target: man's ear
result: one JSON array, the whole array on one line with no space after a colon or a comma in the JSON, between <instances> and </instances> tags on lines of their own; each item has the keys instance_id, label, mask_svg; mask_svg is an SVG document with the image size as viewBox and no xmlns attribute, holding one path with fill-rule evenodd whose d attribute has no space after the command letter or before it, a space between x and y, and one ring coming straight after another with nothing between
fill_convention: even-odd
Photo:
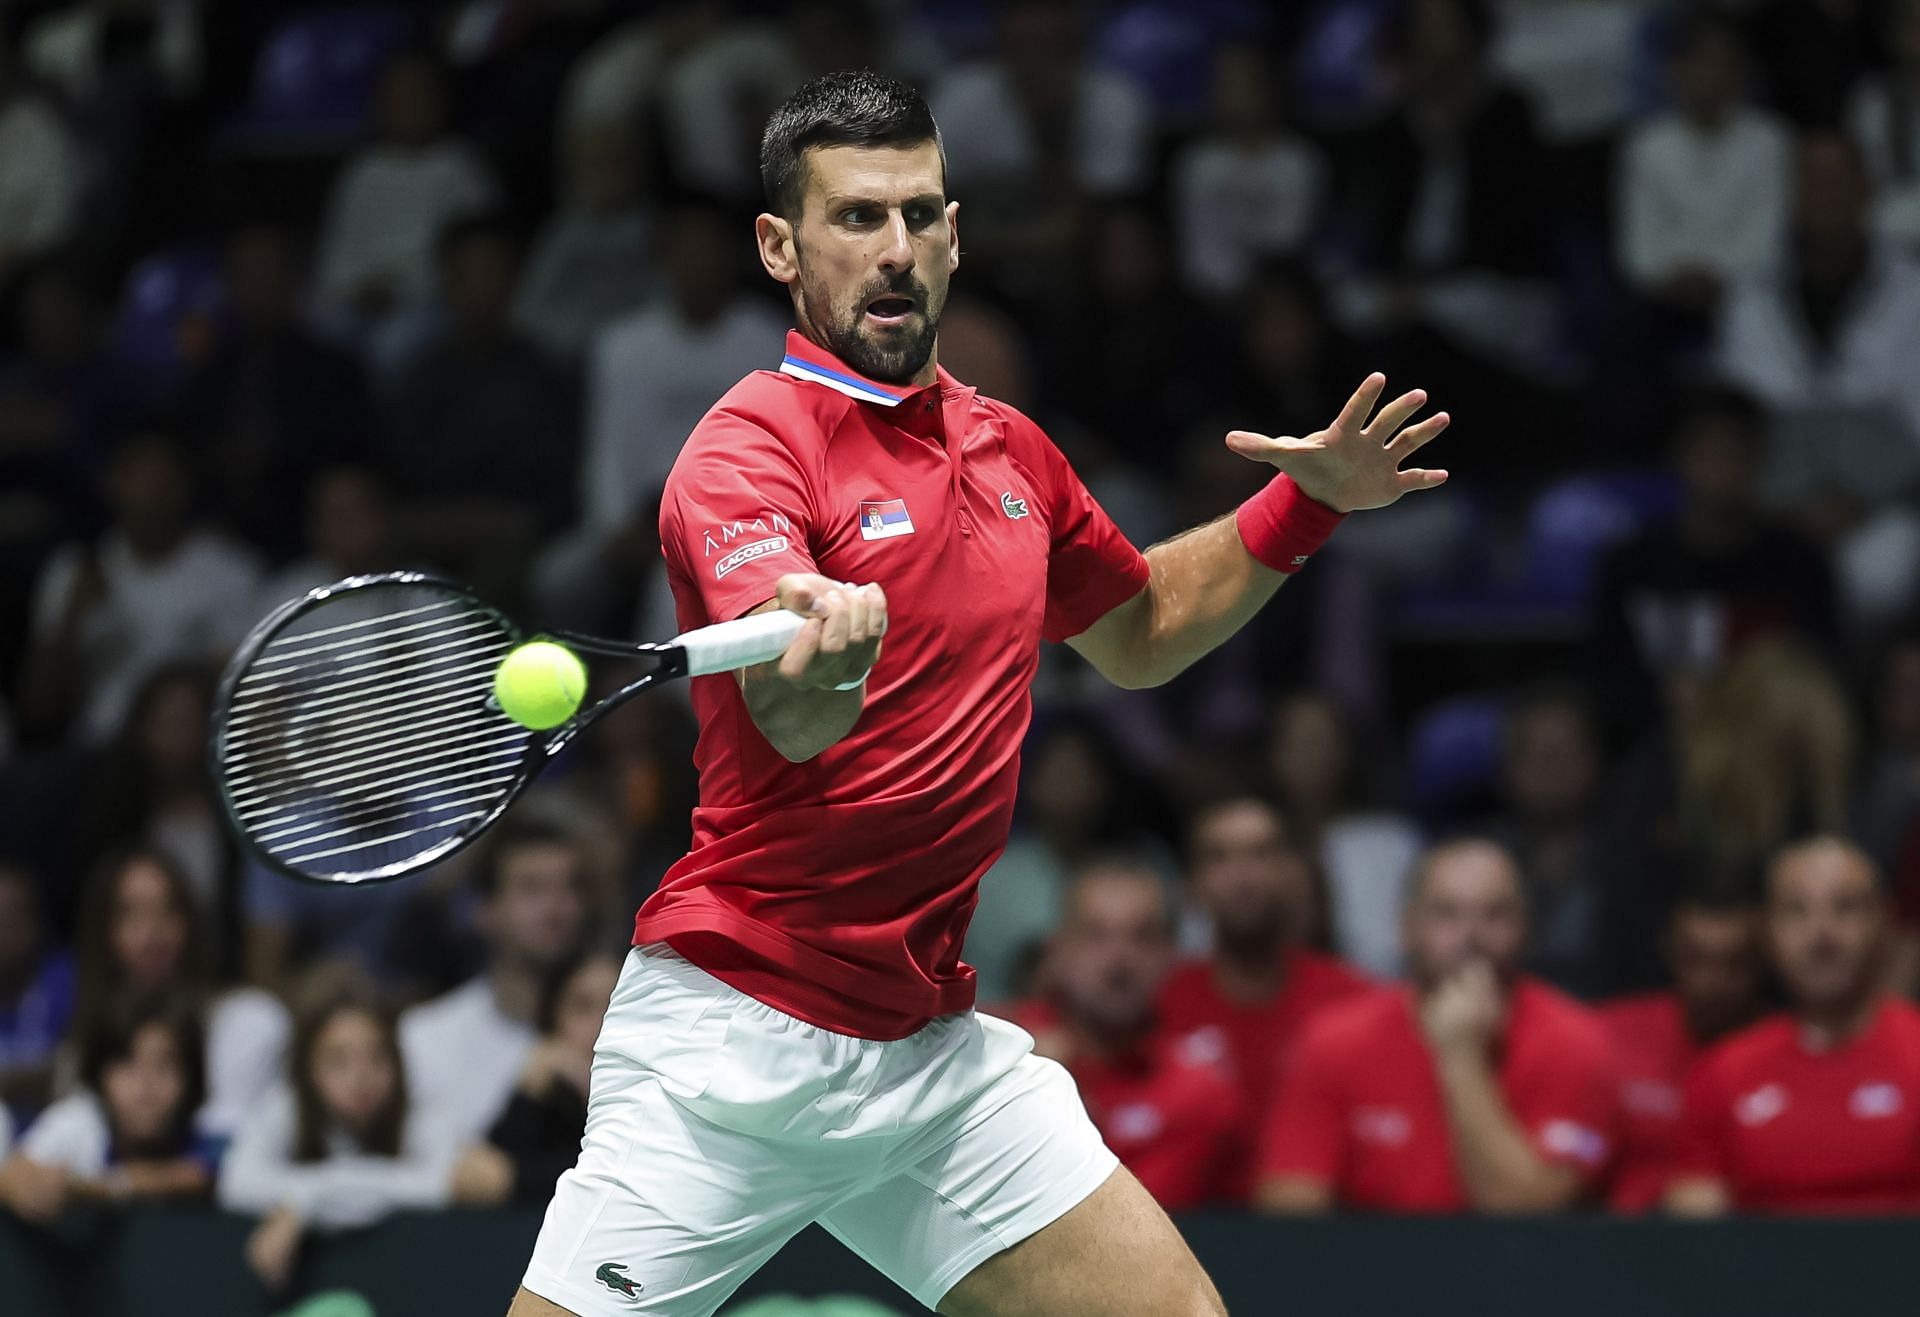
<instances>
[{"instance_id":1,"label":"man's ear","mask_svg":"<svg viewBox=\"0 0 1920 1317\"><path fill-rule=\"evenodd\" d=\"M756 245L763 267L772 278L783 284L793 284L799 277L797 247L792 223L781 217L770 213L761 213L755 220Z\"/></svg>"},{"instance_id":2,"label":"man's ear","mask_svg":"<svg viewBox=\"0 0 1920 1317\"><path fill-rule=\"evenodd\" d=\"M958 201L950 201L946 207L946 217L949 228L949 274L957 271L960 258L960 243L957 223Z\"/></svg>"}]
</instances>

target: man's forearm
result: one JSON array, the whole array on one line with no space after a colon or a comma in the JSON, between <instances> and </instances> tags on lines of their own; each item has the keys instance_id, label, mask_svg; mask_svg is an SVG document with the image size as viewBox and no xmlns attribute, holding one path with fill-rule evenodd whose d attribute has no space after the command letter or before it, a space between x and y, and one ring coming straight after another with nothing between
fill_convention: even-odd
<instances>
[{"instance_id":1,"label":"man's forearm","mask_svg":"<svg viewBox=\"0 0 1920 1317\"><path fill-rule=\"evenodd\" d=\"M781 678L777 661L742 671L741 678L744 696L755 725L782 756L795 763L809 761L850 733L864 707L865 685L849 691L806 689Z\"/></svg>"},{"instance_id":2,"label":"man's forearm","mask_svg":"<svg viewBox=\"0 0 1920 1317\"><path fill-rule=\"evenodd\" d=\"M1570 1173L1541 1159L1508 1109L1490 1064L1482 1057L1467 1055L1449 1057L1443 1054L1435 1058L1463 1189L1475 1210L1497 1213L1519 1213L1557 1210L1567 1204Z\"/></svg>"}]
</instances>

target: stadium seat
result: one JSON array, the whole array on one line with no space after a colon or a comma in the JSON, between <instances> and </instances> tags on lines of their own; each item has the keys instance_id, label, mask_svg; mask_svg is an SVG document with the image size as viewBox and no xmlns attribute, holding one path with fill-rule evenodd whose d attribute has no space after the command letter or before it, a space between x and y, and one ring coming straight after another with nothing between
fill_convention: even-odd
<instances>
[{"instance_id":1,"label":"stadium seat","mask_svg":"<svg viewBox=\"0 0 1920 1317\"><path fill-rule=\"evenodd\" d=\"M1677 479L1663 470L1625 470L1574 476L1550 486L1534 502L1528 517L1526 582L1543 607L1584 608L1597 564L1607 548L1676 513L1682 496Z\"/></svg>"},{"instance_id":2,"label":"stadium seat","mask_svg":"<svg viewBox=\"0 0 1920 1317\"><path fill-rule=\"evenodd\" d=\"M170 378L196 359L213 327L212 318L217 314L222 296L220 257L210 246L187 246L154 253L141 260L128 275L114 337L114 354L121 362L150 377Z\"/></svg>"},{"instance_id":3,"label":"stadium seat","mask_svg":"<svg viewBox=\"0 0 1920 1317\"><path fill-rule=\"evenodd\" d=\"M228 139L246 145L320 147L343 145L360 136L382 69L407 38L412 20L404 10L371 6L346 6L302 11L283 20L263 46L255 67L250 103L228 130Z\"/></svg>"},{"instance_id":4,"label":"stadium seat","mask_svg":"<svg viewBox=\"0 0 1920 1317\"><path fill-rule=\"evenodd\" d=\"M1210 102L1214 51L1224 41L1256 34L1261 28L1260 7L1242 0L1137 0L1122 6L1104 20L1095 43L1095 59L1103 67L1126 76L1152 98L1160 114L1173 123L1190 123L1206 116Z\"/></svg>"},{"instance_id":5,"label":"stadium seat","mask_svg":"<svg viewBox=\"0 0 1920 1317\"><path fill-rule=\"evenodd\" d=\"M1354 122L1375 110L1384 91L1377 70L1374 48L1394 9L1393 0L1325 0L1304 23L1298 49L1295 79L1298 100L1310 118L1323 122Z\"/></svg>"},{"instance_id":6,"label":"stadium seat","mask_svg":"<svg viewBox=\"0 0 1920 1317\"><path fill-rule=\"evenodd\" d=\"M1493 788L1500 770L1505 717L1505 702L1499 695L1473 694L1450 698L1428 708L1413 721L1407 739L1407 764L1409 797L1417 812L1429 820L1445 816L1455 807Z\"/></svg>"}]
</instances>

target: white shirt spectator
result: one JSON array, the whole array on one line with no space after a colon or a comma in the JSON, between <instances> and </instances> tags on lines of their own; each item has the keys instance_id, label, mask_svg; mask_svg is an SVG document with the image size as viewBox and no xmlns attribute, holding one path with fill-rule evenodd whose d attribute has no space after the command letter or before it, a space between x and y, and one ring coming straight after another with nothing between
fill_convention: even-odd
<instances>
[{"instance_id":1,"label":"white shirt spectator","mask_svg":"<svg viewBox=\"0 0 1920 1317\"><path fill-rule=\"evenodd\" d=\"M665 300L609 325L593 344L588 371L588 417L582 495L588 526L594 530L611 531L627 524L662 485L689 433L717 400L751 371L778 367L788 323L757 301L737 299L723 313L705 325L690 324Z\"/></svg>"},{"instance_id":2,"label":"white shirt spectator","mask_svg":"<svg viewBox=\"0 0 1920 1317\"><path fill-rule=\"evenodd\" d=\"M265 1098L252 1112L223 1159L217 1187L217 1202L228 1210L262 1216L283 1205L292 1209L304 1222L323 1228L347 1229L371 1225L397 1209L441 1207L448 1203L451 1172L459 1144L417 1105L409 1113L397 1158L362 1154L348 1137L337 1132L329 1139L328 1156L319 1162L298 1162L292 1159L298 1124L294 1096L284 1085Z\"/></svg>"},{"instance_id":3,"label":"white shirt spectator","mask_svg":"<svg viewBox=\"0 0 1920 1317\"><path fill-rule=\"evenodd\" d=\"M1891 78L1866 79L1857 90L1849 112L1849 129L1864 157L1875 187L1874 222L1879 233L1912 249L1920 249L1920 89L1902 85Z\"/></svg>"},{"instance_id":4,"label":"white shirt spectator","mask_svg":"<svg viewBox=\"0 0 1920 1317\"><path fill-rule=\"evenodd\" d=\"M445 995L404 1012L399 1023L399 1037L414 1111L429 1118L461 1147L480 1138L504 1109L538 1033L531 1023L510 1018L498 1009L490 980L483 974Z\"/></svg>"},{"instance_id":5,"label":"white shirt spectator","mask_svg":"<svg viewBox=\"0 0 1920 1317\"><path fill-rule=\"evenodd\" d=\"M994 64L980 64L958 69L936 84L928 101L941 128L953 186L1029 173L1038 163L1030 126L1005 70ZM1073 153L1077 181L1092 193L1111 194L1134 191L1145 182L1151 162L1152 128L1151 107L1145 96L1125 77L1096 69L1086 69L1079 75Z\"/></svg>"},{"instance_id":6,"label":"white shirt spectator","mask_svg":"<svg viewBox=\"0 0 1920 1317\"><path fill-rule=\"evenodd\" d=\"M650 225L645 213L637 209L603 216L583 210L562 210L541 230L519 287L514 314L516 323L558 360L577 361L600 330L641 305L652 293L657 282L652 267Z\"/></svg>"},{"instance_id":7,"label":"white shirt spectator","mask_svg":"<svg viewBox=\"0 0 1920 1317\"><path fill-rule=\"evenodd\" d=\"M670 65L664 79L663 120L677 173L697 186L718 195L739 197L758 194L758 162L751 154L755 126L744 121L752 106L775 106L804 81L803 69L780 28L772 24L738 24L710 38Z\"/></svg>"},{"instance_id":8,"label":"white shirt spectator","mask_svg":"<svg viewBox=\"0 0 1920 1317\"><path fill-rule=\"evenodd\" d=\"M464 142L445 140L417 152L379 144L363 150L346 164L330 196L321 243L319 283L323 297L337 304L349 304L368 283L386 283L402 302L424 301L436 287L435 244L444 225L487 208L496 196L493 181L479 155Z\"/></svg>"},{"instance_id":9,"label":"white shirt spectator","mask_svg":"<svg viewBox=\"0 0 1920 1317\"><path fill-rule=\"evenodd\" d=\"M238 988L219 995L208 1008L206 1026L207 1100L196 1121L200 1130L217 1137L231 1137L240 1129L255 1106L283 1080L292 1030L290 1014L275 996L260 989Z\"/></svg>"},{"instance_id":10,"label":"white shirt spectator","mask_svg":"<svg viewBox=\"0 0 1920 1317\"><path fill-rule=\"evenodd\" d=\"M1229 295L1244 286L1261 258L1296 251L1306 241L1321 205L1325 181L1322 161L1306 143L1285 138L1249 146L1222 139L1202 139L1186 147L1175 160L1172 172L1181 261L1186 283L1192 291L1211 296Z\"/></svg>"},{"instance_id":11,"label":"white shirt spectator","mask_svg":"<svg viewBox=\"0 0 1920 1317\"><path fill-rule=\"evenodd\" d=\"M72 141L59 115L43 101L20 94L0 107L0 268L52 246L64 237L72 222L75 208L76 162Z\"/></svg>"},{"instance_id":12,"label":"white shirt spectator","mask_svg":"<svg viewBox=\"0 0 1920 1317\"><path fill-rule=\"evenodd\" d=\"M74 101L91 98L108 63L103 40L113 4L67 4L33 22L25 30L22 45L26 63L38 77L61 88ZM152 0L145 6L156 22L153 44L147 49L148 65L174 94L189 93L197 86L203 62L200 0Z\"/></svg>"},{"instance_id":13,"label":"white shirt spectator","mask_svg":"<svg viewBox=\"0 0 1920 1317\"><path fill-rule=\"evenodd\" d=\"M18 1152L24 1158L43 1165L57 1167L84 1178L98 1177L106 1171L112 1135L103 1103L92 1091L81 1089L54 1102L37 1117L20 1140Z\"/></svg>"},{"instance_id":14,"label":"white shirt spectator","mask_svg":"<svg viewBox=\"0 0 1920 1317\"><path fill-rule=\"evenodd\" d=\"M1767 276L1778 266L1785 248L1793 173L1788 136L1776 122L1758 110L1742 109L1717 131L1706 130L1678 115L1665 115L1641 127L1628 142L1618 183L1620 264L1635 285L1649 290L1683 269L1700 268L1729 281Z\"/></svg>"},{"instance_id":15,"label":"white shirt spectator","mask_svg":"<svg viewBox=\"0 0 1920 1317\"><path fill-rule=\"evenodd\" d=\"M170 555L160 560L140 559L117 533L106 534L96 553L107 593L84 621L79 647L86 696L79 723L80 734L89 741L104 742L118 729L140 684L153 670L172 660L210 655L233 630L232 612L252 597L261 569L253 553L211 531L190 532ZM45 636L60 625L80 576L84 550L71 545L55 553L36 584L31 617L36 634Z\"/></svg>"}]
</instances>

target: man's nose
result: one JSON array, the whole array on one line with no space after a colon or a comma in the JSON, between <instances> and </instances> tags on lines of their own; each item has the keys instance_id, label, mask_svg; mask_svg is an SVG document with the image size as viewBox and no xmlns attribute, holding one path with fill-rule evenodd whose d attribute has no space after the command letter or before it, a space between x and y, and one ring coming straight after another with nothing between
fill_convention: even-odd
<instances>
[{"instance_id":1,"label":"man's nose","mask_svg":"<svg viewBox=\"0 0 1920 1317\"><path fill-rule=\"evenodd\" d=\"M914 267L914 255L905 219L898 210L889 213L884 233L885 243L879 255L878 262L881 269L890 273L909 271Z\"/></svg>"}]
</instances>

